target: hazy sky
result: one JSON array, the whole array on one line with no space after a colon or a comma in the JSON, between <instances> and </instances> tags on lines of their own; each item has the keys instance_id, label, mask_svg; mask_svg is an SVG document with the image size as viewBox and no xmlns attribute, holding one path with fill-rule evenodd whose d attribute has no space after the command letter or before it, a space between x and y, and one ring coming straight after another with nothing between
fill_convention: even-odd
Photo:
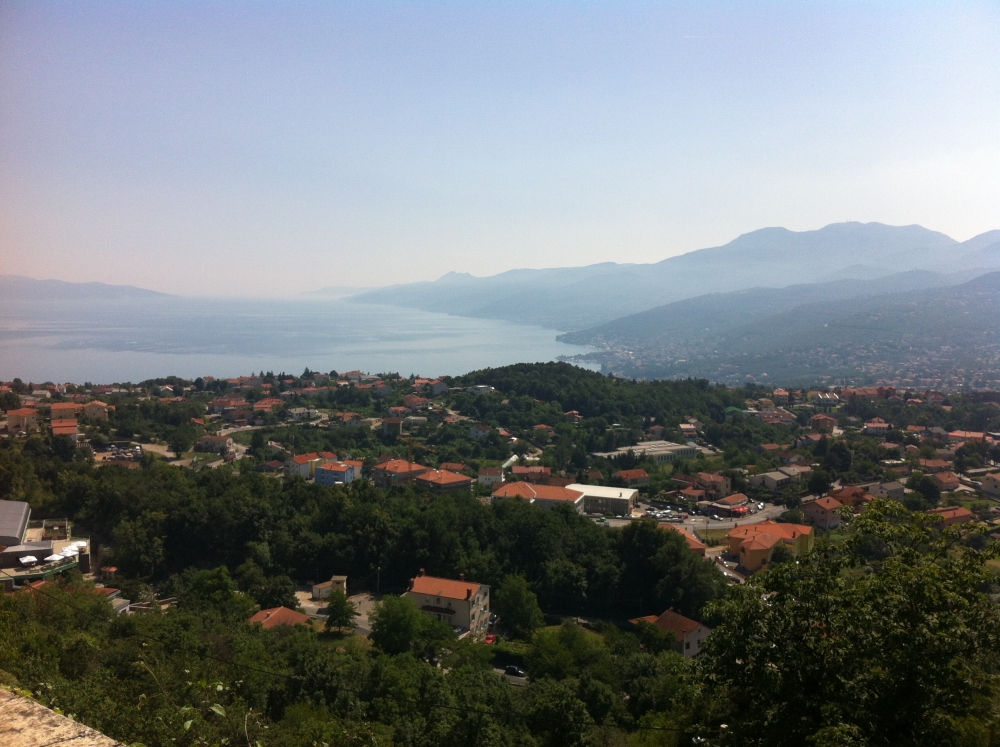
<instances>
[{"instance_id":1,"label":"hazy sky","mask_svg":"<svg viewBox=\"0 0 1000 747\"><path fill-rule=\"evenodd\" d=\"M1000 3L615 3L65 2L0 2L0 272L72 280L102 280L188 294L277 295L331 285L375 285L436 278L451 269L485 275L513 268L649 261L729 241L740 233L777 224L801 231L844 220L919 223L963 240L1000 224Z\"/></svg>"}]
</instances>

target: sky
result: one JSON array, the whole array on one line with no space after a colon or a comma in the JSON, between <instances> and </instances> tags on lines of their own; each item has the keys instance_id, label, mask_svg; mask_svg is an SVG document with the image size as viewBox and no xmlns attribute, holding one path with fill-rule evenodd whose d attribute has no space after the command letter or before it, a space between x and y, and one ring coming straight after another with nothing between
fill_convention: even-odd
<instances>
[{"instance_id":1,"label":"sky","mask_svg":"<svg viewBox=\"0 0 1000 747\"><path fill-rule=\"evenodd\" d=\"M452 270L485 276L513 268L656 261L773 225L802 231L845 220L922 225L963 240L1000 225L1000 3L623 2L76 2L0 1L0 274L130 284L183 295L282 296L326 286L376 286L436 278Z\"/></svg>"}]
</instances>

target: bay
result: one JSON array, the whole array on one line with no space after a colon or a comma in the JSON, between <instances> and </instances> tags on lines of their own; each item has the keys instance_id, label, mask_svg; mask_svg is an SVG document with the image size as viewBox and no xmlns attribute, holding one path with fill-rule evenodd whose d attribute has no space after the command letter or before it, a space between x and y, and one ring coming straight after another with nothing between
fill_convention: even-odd
<instances>
[{"instance_id":1,"label":"bay","mask_svg":"<svg viewBox=\"0 0 1000 747\"><path fill-rule=\"evenodd\" d=\"M556 330L495 320L467 318L384 305L362 304L346 299L329 300L221 299L158 297L146 299L52 300L28 303L21 299L0 300L0 378L7 380L104 383L133 382L172 375L188 378L203 376L229 377L264 371L299 373L306 368L325 372L357 369L374 373L420 374L425 376L456 375L480 368L550 360L586 352L588 348L556 342Z\"/></svg>"}]
</instances>

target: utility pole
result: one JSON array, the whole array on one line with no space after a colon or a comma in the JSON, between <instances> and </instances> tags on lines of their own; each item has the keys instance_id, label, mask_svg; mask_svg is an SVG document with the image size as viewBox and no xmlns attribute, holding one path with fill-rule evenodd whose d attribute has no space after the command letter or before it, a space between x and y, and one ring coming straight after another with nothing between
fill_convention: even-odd
<instances>
[{"instance_id":1,"label":"utility pole","mask_svg":"<svg viewBox=\"0 0 1000 747\"><path fill-rule=\"evenodd\" d=\"M380 566L377 566L377 578L376 593L379 594L380 592Z\"/></svg>"}]
</instances>

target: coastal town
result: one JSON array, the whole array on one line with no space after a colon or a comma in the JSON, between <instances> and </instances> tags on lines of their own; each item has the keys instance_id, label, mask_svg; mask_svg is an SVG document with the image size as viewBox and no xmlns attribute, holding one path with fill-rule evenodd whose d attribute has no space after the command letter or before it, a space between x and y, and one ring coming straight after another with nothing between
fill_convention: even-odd
<instances>
[{"instance_id":1,"label":"coastal town","mask_svg":"<svg viewBox=\"0 0 1000 747\"><path fill-rule=\"evenodd\" d=\"M970 397L939 391L902 391L890 386L805 390L730 388L724 391L731 404L712 413L691 412L672 419L647 415L614 424L481 383L351 372L325 374L306 371L300 376L264 374L227 379L203 378L106 385L5 382L0 387L5 407L3 443L47 443L67 461L88 461L98 469L142 470L157 462L180 470L250 470L271 478L336 490L364 482L378 489L414 491L428 496L465 495L488 507L518 501L544 510L570 510L609 530L644 522L682 538L687 551L711 563L728 584L739 584L777 563L809 553L818 542L838 542L850 534L852 521L876 501L896 501L945 527L974 522L1000 534L1000 432L951 426ZM98 547L73 532L86 521L42 514L4 495L1 563L7 592L37 588L75 569L94 581L117 612L135 613L172 604L150 586L142 599L129 601L114 584L120 576L113 537L102 537ZM503 621L490 611L489 588L481 579L433 578L414 567L407 594L427 613L450 624L459 636L494 642L505 633ZM296 606L261 609L249 619L265 626L323 623L327 618L325 600L333 583L362 610L380 599L378 584L341 574L328 578L296 578ZM636 617L610 607L601 617L655 625L675 636L678 651L693 657L710 631L703 622L667 609ZM999 401L980 394L976 418L1000 422ZM371 632L366 616L351 624L361 636Z\"/></svg>"}]
</instances>

